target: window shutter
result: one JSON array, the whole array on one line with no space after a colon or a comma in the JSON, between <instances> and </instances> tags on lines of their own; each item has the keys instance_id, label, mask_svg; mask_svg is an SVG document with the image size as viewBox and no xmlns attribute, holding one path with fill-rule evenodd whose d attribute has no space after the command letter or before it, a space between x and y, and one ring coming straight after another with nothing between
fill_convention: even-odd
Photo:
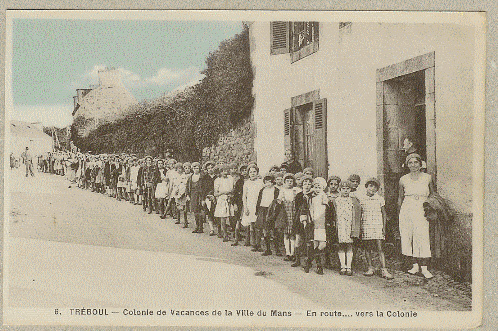
<instances>
[{"instance_id":1,"label":"window shutter","mask_svg":"<svg viewBox=\"0 0 498 331\"><path fill-rule=\"evenodd\" d=\"M284 110L284 144L285 150L289 150L288 149L292 150L293 148L293 124L294 126L293 119L293 108L288 109Z\"/></svg>"},{"instance_id":2,"label":"window shutter","mask_svg":"<svg viewBox=\"0 0 498 331\"><path fill-rule=\"evenodd\" d=\"M277 21L279 22L270 22L270 27L271 31L270 32L271 40L270 53L273 55L289 53L289 35L290 37L289 30L289 22Z\"/></svg>"},{"instance_id":3,"label":"window shutter","mask_svg":"<svg viewBox=\"0 0 498 331\"><path fill-rule=\"evenodd\" d=\"M326 179L328 175L328 168L327 145L327 99L321 99L313 102L314 122L314 151L313 160L315 171L317 175Z\"/></svg>"}]
</instances>

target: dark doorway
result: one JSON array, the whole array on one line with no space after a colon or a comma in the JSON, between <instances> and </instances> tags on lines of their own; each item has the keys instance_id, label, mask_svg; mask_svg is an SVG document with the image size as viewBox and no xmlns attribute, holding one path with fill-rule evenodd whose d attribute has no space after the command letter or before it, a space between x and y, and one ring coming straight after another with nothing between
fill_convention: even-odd
<instances>
[{"instance_id":1,"label":"dark doorway","mask_svg":"<svg viewBox=\"0 0 498 331\"><path fill-rule=\"evenodd\" d=\"M437 187L436 136L435 67L435 52L430 52L413 58L378 69L376 73L377 141L377 162L378 176L381 183L381 189L386 201L386 208L389 218L386 236L387 240L392 241L398 237L398 217L397 213L398 185L400 177L407 172L407 168L403 166L406 154L402 147L406 137L410 137L416 146L417 151L425 161L428 173L432 174Z\"/></svg>"},{"instance_id":2,"label":"dark doorway","mask_svg":"<svg viewBox=\"0 0 498 331\"><path fill-rule=\"evenodd\" d=\"M397 229L397 203L399 188L399 179L409 171L404 164L404 160L407 154L404 149L409 141L415 146L409 152L415 151L420 154L423 160L426 160L426 144L425 79L425 74L422 69L421 71L416 72L384 81L384 100L383 104L384 114L384 121L383 125L384 135L383 147L384 153L384 181L386 206L386 210L391 220L396 220L395 229Z\"/></svg>"},{"instance_id":3,"label":"dark doorway","mask_svg":"<svg viewBox=\"0 0 498 331\"><path fill-rule=\"evenodd\" d=\"M313 137L314 133L313 108L313 103L308 103L296 107L295 130L295 154L298 160L303 166L304 168L309 167L313 167L313 162L312 158L313 154L314 139Z\"/></svg>"}]
</instances>

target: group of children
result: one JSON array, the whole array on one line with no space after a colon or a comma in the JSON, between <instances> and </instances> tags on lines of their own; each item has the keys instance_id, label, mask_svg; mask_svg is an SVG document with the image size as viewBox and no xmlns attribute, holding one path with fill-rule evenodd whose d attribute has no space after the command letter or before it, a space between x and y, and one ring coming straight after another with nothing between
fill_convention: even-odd
<instances>
[{"instance_id":1,"label":"group of children","mask_svg":"<svg viewBox=\"0 0 498 331\"><path fill-rule=\"evenodd\" d=\"M365 181L365 191L359 194L360 176L352 175L345 181L334 175L327 180L321 177L314 177L313 169L307 168L297 174L287 173L279 166L272 167L267 175L261 176L255 163L240 166L205 162L201 169L201 163L180 163L173 159L154 159L150 156L140 159L133 155L80 155L78 157L75 179L80 187L85 188L142 206L149 214L156 212L163 219L170 215L179 225L183 215L183 228L189 228L188 213L193 214L195 221L194 233L203 233L205 223L209 228L209 235L221 237L224 242L233 241L232 246L240 245L251 246L253 252L261 252L263 256L273 255L284 256L284 261L290 261L292 267L302 266L307 274L316 263L316 273L322 275L324 268L330 268L330 255L333 247L337 247L341 275L352 275L353 248L363 248L369 268L363 275L370 276L376 274L372 262L372 251L378 251L381 265L381 276L387 279L394 278L387 270L382 246L385 236L386 216L383 199L378 193L380 182L374 178Z\"/></svg>"}]
</instances>

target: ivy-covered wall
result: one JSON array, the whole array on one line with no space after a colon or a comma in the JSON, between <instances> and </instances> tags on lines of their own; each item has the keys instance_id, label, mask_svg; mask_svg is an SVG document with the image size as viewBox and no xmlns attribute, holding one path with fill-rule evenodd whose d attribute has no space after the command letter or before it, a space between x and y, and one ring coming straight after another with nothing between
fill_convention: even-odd
<instances>
[{"instance_id":1,"label":"ivy-covered wall","mask_svg":"<svg viewBox=\"0 0 498 331\"><path fill-rule=\"evenodd\" d=\"M243 124L227 133L220 136L216 144L210 147L203 148L203 161L211 160L217 163L219 162L226 163L235 163L239 165L243 163L247 164L249 162L256 161L256 154L254 148L255 126L250 120L246 120Z\"/></svg>"}]
</instances>

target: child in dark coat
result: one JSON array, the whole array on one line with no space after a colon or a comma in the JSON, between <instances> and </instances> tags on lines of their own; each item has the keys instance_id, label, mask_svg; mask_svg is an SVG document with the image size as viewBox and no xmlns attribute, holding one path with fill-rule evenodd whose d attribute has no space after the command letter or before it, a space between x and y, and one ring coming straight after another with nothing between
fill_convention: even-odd
<instances>
[{"instance_id":1,"label":"child in dark coat","mask_svg":"<svg viewBox=\"0 0 498 331\"><path fill-rule=\"evenodd\" d=\"M312 244L313 238L313 225L311 221L311 217L309 211L309 207L313 194L312 187L313 179L312 177L303 175L302 180L302 191L297 194L295 200L296 208L297 212L294 224L293 234L296 236L295 257L295 262L290 266L297 267L301 265L301 257L306 256L310 245Z\"/></svg>"},{"instance_id":2,"label":"child in dark coat","mask_svg":"<svg viewBox=\"0 0 498 331\"><path fill-rule=\"evenodd\" d=\"M275 181L274 177L270 175L266 175L263 180L264 186L259 193L256 208L256 212L257 216L255 224L255 232L256 244L252 251L258 252L262 251L260 241L260 240L263 235L265 241L266 249L262 256L272 255L270 244L274 230L274 224L268 219L268 212L271 205L278 197L279 193L279 189L275 187Z\"/></svg>"}]
</instances>

